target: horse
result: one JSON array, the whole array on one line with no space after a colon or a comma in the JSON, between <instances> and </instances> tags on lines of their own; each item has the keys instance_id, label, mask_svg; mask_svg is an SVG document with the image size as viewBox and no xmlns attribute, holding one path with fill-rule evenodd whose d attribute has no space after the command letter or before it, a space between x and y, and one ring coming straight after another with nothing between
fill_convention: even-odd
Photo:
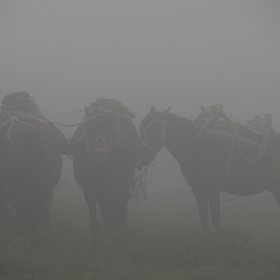
<instances>
[{"instance_id":1,"label":"horse","mask_svg":"<svg viewBox=\"0 0 280 280\"><path fill-rule=\"evenodd\" d=\"M60 178L62 166L62 155L68 142L57 128L51 123L40 117L24 114L18 115L13 112L7 112L9 113L0 126L0 184L6 188L6 192L2 191L2 194L8 194L10 202L16 210L17 224L19 231L26 232L30 234L35 232L38 225L41 223L45 224L49 222L49 211L53 198L53 190Z\"/></svg>"},{"instance_id":2,"label":"horse","mask_svg":"<svg viewBox=\"0 0 280 280\"><path fill-rule=\"evenodd\" d=\"M116 117L118 117L118 108L110 113L97 110L90 111L87 106L85 109L85 116L80 127L79 126L69 144L73 143L73 168L75 180L84 193L84 197L89 211L89 227L91 235L91 243L93 247L98 241L98 222L96 208L97 203L100 207L102 220L104 223L104 231L106 232L114 230L125 224L128 211L127 206L130 196L130 192L134 185L135 161L131 147L125 138L121 145L116 144L119 131L116 125ZM138 134L135 128L138 139Z\"/></svg>"},{"instance_id":3,"label":"horse","mask_svg":"<svg viewBox=\"0 0 280 280\"><path fill-rule=\"evenodd\" d=\"M181 117L169 112L169 108L161 112L157 112L152 105L150 112L142 121L140 125L140 137L143 147L146 151L146 157L145 161L147 165L164 146L178 162L180 165L182 173L186 181L191 188L195 198L198 207L201 224L204 230L209 231L209 213L208 206L210 206L210 214L213 226L215 230L220 230L220 191L237 196L246 196L258 194L266 190L271 192L280 207L280 134L276 133L274 135L273 154L264 158L260 161L253 161L246 159L239 149L234 150L231 160L230 169L228 164L229 158L229 144L225 146L218 141L212 141L207 136L197 139L193 136L197 129L197 122Z\"/></svg>"},{"instance_id":4,"label":"horse","mask_svg":"<svg viewBox=\"0 0 280 280\"><path fill-rule=\"evenodd\" d=\"M4 223L5 217L6 216L10 213L10 211L13 207L11 199L9 193L8 188L7 190L6 186L1 186L0 184L0 225L2 225Z\"/></svg>"}]
</instances>

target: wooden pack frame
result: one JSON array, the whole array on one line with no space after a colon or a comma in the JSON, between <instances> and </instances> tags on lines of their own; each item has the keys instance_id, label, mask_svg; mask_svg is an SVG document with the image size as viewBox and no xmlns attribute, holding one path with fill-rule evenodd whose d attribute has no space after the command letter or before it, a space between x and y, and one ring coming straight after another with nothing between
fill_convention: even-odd
<instances>
[{"instance_id":1,"label":"wooden pack frame","mask_svg":"<svg viewBox=\"0 0 280 280\"><path fill-rule=\"evenodd\" d=\"M244 124L240 124L233 121L229 119L223 110L223 106L221 104L213 105L208 109L204 109L204 107L200 105L201 113L196 120L196 121L200 123L199 128L195 134L194 137L198 139L199 138L206 133L210 135L215 135L222 138L223 137L232 139L233 142L238 141L245 144L256 147L259 152L259 159L260 161L267 150L269 141L270 134L273 131L272 126L271 114L266 114L264 118L259 117L261 116L256 116Z\"/></svg>"}]
</instances>

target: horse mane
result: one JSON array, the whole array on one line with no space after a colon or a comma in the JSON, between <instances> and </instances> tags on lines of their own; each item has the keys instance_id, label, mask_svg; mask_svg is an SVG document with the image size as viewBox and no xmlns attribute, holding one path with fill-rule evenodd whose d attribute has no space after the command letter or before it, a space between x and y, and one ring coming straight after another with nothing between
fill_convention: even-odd
<instances>
[{"instance_id":1,"label":"horse mane","mask_svg":"<svg viewBox=\"0 0 280 280\"><path fill-rule=\"evenodd\" d=\"M150 113L146 114L145 116L140 123L139 127L139 131L142 131L143 127L143 122L144 124L145 120Z\"/></svg>"},{"instance_id":2,"label":"horse mane","mask_svg":"<svg viewBox=\"0 0 280 280\"><path fill-rule=\"evenodd\" d=\"M184 132L184 135L189 137L192 133L193 132L194 122L184 117L181 117L173 113L168 112L170 113L167 114L166 121L167 123L168 121L169 127L175 134L180 133L180 134Z\"/></svg>"},{"instance_id":3,"label":"horse mane","mask_svg":"<svg viewBox=\"0 0 280 280\"><path fill-rule=\"evenodd\" d=\"M159 115L164 114L163 118L164 118L169 129L169 135L173 135L175 136L179 134L182 135L187 138L191 137L194 131L194 121L188 119L184 117L181 117L175 114L170 112L163 111L162 112L158 112L154 113ZM149 112L142 120L140 124L140 131L142 131L147 118L150 114Z\"/></svg>"}]
</instances>

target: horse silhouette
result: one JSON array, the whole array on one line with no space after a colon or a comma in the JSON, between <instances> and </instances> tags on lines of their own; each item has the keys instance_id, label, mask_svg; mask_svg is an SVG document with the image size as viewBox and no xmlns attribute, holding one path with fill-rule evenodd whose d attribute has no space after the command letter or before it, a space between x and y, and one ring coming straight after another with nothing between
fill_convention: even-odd
<instances>
[{"instance_id":1,"label":"horse silhouette","mask_svg":"<svg viewBox=\"0 0 280 280\"><path fill-rule=\"evenodd\" d=\"M280 204L280 135L274 132L273 153L264 157L261 161L253 160L248 160L239 149L234 149L231 160L230 167L228 166L231 140L225 143L208 138L207 134L198 139L193 136L197 131L197 122L176 115L169 112L169 108L161 112L156 112L152 105L150 112L142 121L140 127L140 136L146 157L145 162L146 164L165 146L180 165L183 176L192 190L198 206L202 228L209 231L209 214L208 206L210 206L210 212L213 225L216 229L220 228L220 191L238 196L247 196L257 194L267 190L273 194L279 206Z\"/></svg>"},{"instance_id":2,"label":"horse silhouette","mask_svg":"<svg viewBox=\"0 0 280 280\"><path fill-rule=\"evenodd\" d=\"M76 131L70 142L73 143L73 167L75 180L84 192L84 196L88 207L90 220L89 225L91 233L93 246L97 242L98 234L98 222L96 212L96 204L99 204L105 231L110 231L115 229L126 222L127 212L127 204L130 197L130 192L134 184L135 162L130 143L125 135L123 140L118 141L119 127L122 119L117 109L112 112L105 110L95 109L91 111L86 106L83 123ZM116 117L118 120L116 124Z\"/></svg>"}]
</instances>

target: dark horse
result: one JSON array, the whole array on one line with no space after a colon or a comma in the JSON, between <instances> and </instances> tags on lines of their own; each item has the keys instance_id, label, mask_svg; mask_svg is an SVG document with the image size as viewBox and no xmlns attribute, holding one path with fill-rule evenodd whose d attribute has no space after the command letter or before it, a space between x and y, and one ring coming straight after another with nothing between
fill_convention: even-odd
<instances>
[{"instance_id":1,"label":"dark horse","mask_svg":"<svg viewBox=\"0 0 280 280\"><path fill-rule=\"evenodd\" d=\"M49 220L49 209L51 205L53 197L53 190L60 178L62 163L62 135L56 127L41 118L29 115L13 116L7 119L1 124L0 149L1 154L0 159L0 182L2 186L6 186L9 196L9 202L12 202L16 210L19 230L31 233L35 231L38 223L47 223Z\"/></svg>"},{"instance_id":2,"label":"dark horse","mask_svg":"<svg viewBox=\"0 0 280 280\"><path fill-rule=\"evenodd\" d=\"M140 126L140 136L144 147L146 147L146 153L151 158L165 146L175 159L179 162L183 176L192 190L198 206L202 228L209 231L209 221L208 204L209 202L211 218L214 228L218 229L220 226L220 191L235 195L247 196L257 194L266 190L271 191L280 206L280 134L275 134L274 154L256 163L245 159L237 149L233 156L231 166L225 181L225 177L229 153L228 149L223 148L220 144L212 141L208 141L206 137L200 140L193 137L196 128L195 122L178 116L169 112L169 109L162 112L156 112L152 105L150 112L143 120Z\"/></svg>"},{"instance_id":3,"label":"dark horse","mask_svg":"<svg viewBox=\"0 0 280 280\"><path fill-rule=\"evenodd\" d=\"M90 112L86 106L85 115L82 125L78 128L71 141L75 141L73 153L73 167L75 179L84 192L84 196L88 207L90 220L89 225L91 233L93 245L97 242L98 224L96 209L96 203L99 204L105 231L109 231L115 229L126 221L127 213L127 204L130 197L130 193L131 189L134 185L134 180L135 164L130 154L128 146L117 146L115 142L116 138L116 128L114 125L115 111L111 113L101 113L97 111Z\"/></svg>"}]
</instances>

